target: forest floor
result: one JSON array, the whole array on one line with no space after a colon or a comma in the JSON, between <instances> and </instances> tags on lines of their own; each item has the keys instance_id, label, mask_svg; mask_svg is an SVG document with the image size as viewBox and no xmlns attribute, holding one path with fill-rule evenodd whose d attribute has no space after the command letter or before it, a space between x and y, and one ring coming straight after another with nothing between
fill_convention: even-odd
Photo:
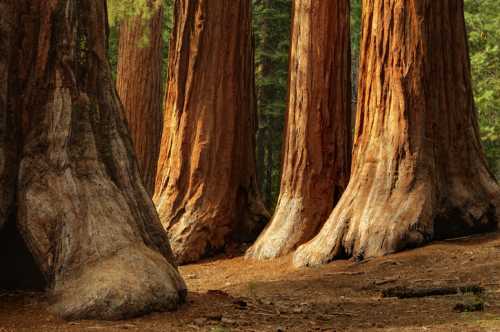
<instances>
[{"instance_id":1,"label":"forest floor","mask_svg":"<svg viewBox=\"0 0 500 332\"><path fill-rule=\"evenodd\" d=\"M274 261L258 262L248 261L240 257L225 257L180 268L190 290L187 303L178 311L169 313L156 313L132 320L116 322L83 321L79 322L64 322L46 312L47 303L43 293L0 293L0 332L19 331L208 331L216 332L235 331L492 331L500 331L500 232L434 243L425 247L389 256L361 262L339 261L317 268L293 269L290 256ZM465 285L479 285L484 288L483 293L476 295L466 292L453 295L403 299L381 296L385 289L401 286L417 289ZM471 311L482 307L483 311ZM462 307L461 313L456 309Z\"/></svg>"}]
</instances>

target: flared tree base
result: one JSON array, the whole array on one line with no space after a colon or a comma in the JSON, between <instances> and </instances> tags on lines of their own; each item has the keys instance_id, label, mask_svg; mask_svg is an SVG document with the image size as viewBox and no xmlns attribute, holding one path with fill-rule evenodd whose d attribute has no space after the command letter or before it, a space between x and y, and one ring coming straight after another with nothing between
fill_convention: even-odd
<instances>
[{"instance_id":1,"label":"flared tree base","mask_svg":"<svg viewBox=\"0 0 500 332\"><path fill-rule=\"evenodd\" d=\"M151 312L175 310L184 301L187 293L185 286L176 269L167 262L164 257L144 246L139 245L121 249L113 256L94 263L89 264L66 279L59 280L53 292L53 303L50 308L51 311L66 319L96 319L115 320L129 318Z\"/></svg>"},{"instance_id":2,"label":"flared tree base","mask_svg":"<svg viewBox=\"0 0 500 332\"><path fill-rule=\"evenodd\" d=\"M316 233L320 225L323 218L312 211L311 207L305 208L304 204L302 199L284 196L279 199L277 208L273 217L269 225L264 231L258 239L246 253L246 258L259 260L272 259L286 255L294 251L300 245L312 238Z\"/></svg>"},{"instance_id":3,"label":"flared tree base","mask_svg":"<svg viewBox=\"0 0 500 332\"><path fill-rule=\"evenodd\" d=\"M352 258L359 260L386 255L407 249L421 246L433 240L450 238L472 234L497 230L500 211L500 191L490 195L480 194L455 195L439 202L427 184L416 185L412 192L403 192L386 197L386 201L364 200L359 190L351 190L357 186L354 182L348 189L317 236L297 249L293 258L293 266L300 267L324 264L336 259ZM362 198L358 200L353 198L357 196Z\"/></svg>"}]
</instances>

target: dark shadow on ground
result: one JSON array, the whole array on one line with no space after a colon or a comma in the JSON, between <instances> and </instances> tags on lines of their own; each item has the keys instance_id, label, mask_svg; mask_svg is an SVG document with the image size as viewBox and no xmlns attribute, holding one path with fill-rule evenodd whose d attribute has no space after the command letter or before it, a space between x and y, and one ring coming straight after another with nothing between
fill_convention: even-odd
<instances>
[{"instance_id":1,"label":"dark shadow on ground","mask_svg":"<svg viewBox=\"0 0 500 332\"><path fill-rule=\"evenodd\" d=\"M43 276L36 264L16 226L15 222L15 218L10 218L0 231L0 290L43 290L45 287L45 281Z\"/></svg>"}]
</instances>

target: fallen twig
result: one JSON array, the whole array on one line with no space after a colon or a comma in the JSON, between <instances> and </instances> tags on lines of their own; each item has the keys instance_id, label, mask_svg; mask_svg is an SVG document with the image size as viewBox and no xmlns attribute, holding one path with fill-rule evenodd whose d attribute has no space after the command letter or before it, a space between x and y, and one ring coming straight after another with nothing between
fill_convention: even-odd
<instances>
[{"instance_id":1,"label":"fallen twig","mask_svg":"<svg viewBox=\"0 0 500 332\"><path fill-rule=\"evenodd\" d=\"M339 271L337 272L328 272L323 274L323 276L328 276L345 275L352 276L361 275L365 274L365 272L359 271L355 272L343 271Z\"/></svg>"},{"instance_id":2,"label":"fallen twig","mask_svg":"<svg viewBox=\"0 0 500 332\"><path fill-rule=\"evenodd\" d=\"M481 286L477 285L464 285L466 286L446 287L415 288L399 287L395 287L382 290L382 297L412 298L418 298L432 296L437 296L450 295L462 293L468 293L481 294L484 290Z\"/></svg>"}]
</instances>

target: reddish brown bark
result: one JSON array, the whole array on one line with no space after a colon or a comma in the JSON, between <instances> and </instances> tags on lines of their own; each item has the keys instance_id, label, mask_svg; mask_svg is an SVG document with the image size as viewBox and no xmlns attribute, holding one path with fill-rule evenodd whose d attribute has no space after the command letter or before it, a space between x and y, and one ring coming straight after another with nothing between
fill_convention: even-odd
<instances>
[{"instance_id":1,"label":"reddish brown bark","mask_svg":"<svg viewBox=\"0 0 500 332\"><path fill-rule=\"evenodd\" d=\"M195 1L177 0L175 4L175 23L171 42L164 126L155 193L155 199L162 222L169 233L174 252L180 263L194 261L211 252L222 249L232 235L248 240L255 236L266 219L267 213L261 202L256 180L254 138L256 123L251 32L250 0Z\"/></svg>"},{"instance_id":2,"label":"reddish brown bark","mask_svg":"<svg viewBox=\"0 0 500 332\"><path fill-rule=\"evenodd\" d=\"M185 296L185 286L175 266L167 236L163 230L152 202L144 188L139 174L129 134L111 76L111 70L106 58L107 28L106 2L102 0L83 1L69 0L19 0L7 2L2 0L0 4L13 4L12 22L18 22L12 30L11 52L8 107L0 110L22 115L22 123L14 122L21 128L17 142L21 151L20 163L14 158L6 162L15 165L18 176L16 191L16 210L11 211L17 226L46 280L52 297L52 310L64 318L73 319L87 318L116 319L138 315L146 312L176 308ZM17 246L0 253L0 266L19 255ZM0 27L6 20L6 12L0 11Z\"/></svg>"},{"instance_id":3,"label":"reddish brown bark","mask_svg":"<svg viewBox=\"0 0 500 332\"><path fill-rule=\"evenodd\" d=\"M149 20L139 17L133 17L123 22L120 26L119 53L117 75L117 90L125 111L125 115L130 131L140 170L146 190L153 196L155 178L161 138L163 116L162 111L162 37L163 7L155 8L153 0L149 0L150 9L155 12ZM142 42L146 34L149 42L143 46Z\"/></svg>"},{"instance_id":4,"label":"reddish brown bark","mask_svg":"<svg viewBox=\"0 0 500 332\"><path fill-rule=\"evenodd\" d=\"M335 258L352 256L358 259L386 254L421 245L431 240L496 229L500 211L500 192L498 184L488 169L480 143L471 86L467 41L464 21L463 0L426 1L418 0L364 0L363 5L361 61L359 74L358 107L351 180L345 193L318 235L313 240L298 248L294 258L295 265L311 265L323 263Z\"/></svg>"},{"instance_id":5,"label":"reddish brown bark","mask_svg":"<svg viewBox=\"0 0 500 332\"><path fill-rule=\"evenodd\" d=\"M270 224L246 255L259 259L272 258L286 254L313 237L327 218L334 205L347 185L350 167L351 142L350 123L350 47L349 24L349 2L345 0L334 1L310 0L296 0L294 5L291 47L288 112L280 195L274 215Z\"/></svg>"}]
</instances>

